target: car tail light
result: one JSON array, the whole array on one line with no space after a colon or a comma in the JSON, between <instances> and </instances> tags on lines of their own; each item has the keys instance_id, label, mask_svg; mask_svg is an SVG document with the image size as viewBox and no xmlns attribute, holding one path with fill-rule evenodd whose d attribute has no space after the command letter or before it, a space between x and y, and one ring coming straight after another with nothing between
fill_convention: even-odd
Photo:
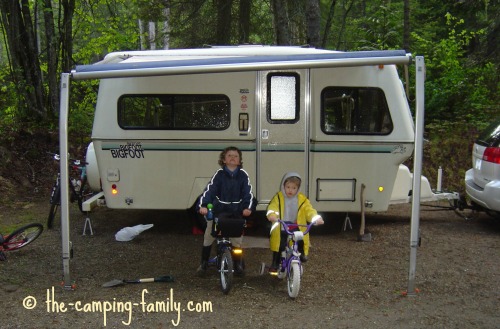
<instances>
[{"instance_id":1,"label":"car tail light","mask_svg":"<svg viewBox=\"0 0 500 329\"><path fill-rule=\"evenodd\" d=\"M487 147L484 152L483 155L483 160L489 162L500 164L500 147Z\"/></svg>"}]
</instances>

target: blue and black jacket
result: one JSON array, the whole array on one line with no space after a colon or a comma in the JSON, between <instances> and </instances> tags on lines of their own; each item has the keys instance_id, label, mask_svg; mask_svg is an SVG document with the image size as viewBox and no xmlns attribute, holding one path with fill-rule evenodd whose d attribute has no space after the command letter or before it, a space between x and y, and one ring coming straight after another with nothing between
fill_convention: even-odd
<instances>
[{"instance_id":1,"label":"blue and black jacket","mask_svg":"<svg viewBox=\"0 0 500 329\"><path fill-rule=\"evenodd\" d=\"M201 207L206 207L209 203L213 203L213 211L215 215L223 213L230 213L236 215L241 216L244 209L248 209L255 210L256 206L252 187L248 173L239 166L233 173L226 166L216 171L197 202L196 208L197 212Z\"/></svg>"}]
</instances>

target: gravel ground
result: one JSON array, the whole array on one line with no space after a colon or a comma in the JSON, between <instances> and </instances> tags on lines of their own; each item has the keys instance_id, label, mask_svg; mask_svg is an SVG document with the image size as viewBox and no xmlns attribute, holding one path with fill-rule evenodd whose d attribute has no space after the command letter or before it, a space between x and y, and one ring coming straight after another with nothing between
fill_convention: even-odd
<instances>
[{"instance_id":1,"label":"gravel ground","mask_svg":"<svg viewBox=\"0 0 500 329\"><path fill-rule=\"evenodd\" d=\"M184 212L154 211L121 211L102 208L92 214L93 236L82 235L84 218L75 207L71 207L71 234L74 256L70 263L71 277L77 289L69 291L62 288L61 232L59 222L31 245L18 251L7 253L8 260L0 264L0 290L4 298L0 321L2 328L332 328L498 328L500 307L499 278L500 221L479 212L469 221L452 211L426 206L421 207L421 246L418 250L415 281L416 293L405 297L409 279L410 225L411 205L390 206L388 213L366 215L367 229L372 235L372 242L357 242L359 215L350 215L354 230L342 231L344 213L325 216L326 224L313 230L310 260L305 264L299 295L294 301L287 296L286 283L268 275L258 275L260 264L271 260L269 249L258 247L266 244L266 224L257 223L246 231L253 246L245 250L247 270L244 277L235 279L234 287L228 295L223 295L214 268L202 279L195 274L199 259L202 237L191 233L191 222ZM45 224L48 201L22 201L0 208L0 219L3 229L34 221ZM153 228L144 232L131 242L117 242L113 236L121 228L138 224L154 224ZM131 279L172 275L175 282L131 284L110 288L101 285L113 279Z\"/></svg>"}]
</instances>

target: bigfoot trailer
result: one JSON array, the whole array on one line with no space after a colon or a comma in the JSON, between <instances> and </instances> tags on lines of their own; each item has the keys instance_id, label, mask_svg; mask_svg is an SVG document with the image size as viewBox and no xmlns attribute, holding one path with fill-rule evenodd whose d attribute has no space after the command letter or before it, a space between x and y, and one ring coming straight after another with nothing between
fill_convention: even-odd
<instances>
[{"instance_id":1,"label":"bigfoot trailer","mask_svg":"<svg viewBox=\"0 0 500 329\"><path fill-rule=\"evenodd\" d=\"M242 150L244 166L251 178L259 209L264 210L277 188L284 172L298 171L303 179L302 189L318 211L344 212L385 211L392 202L408 202L412 184L412 175L402 163L412 155L415 145L415 129L403 85L397 73L396 65L409 65L413 59L404 51L339 52L297 47L247 46L181 50L137 51L109 53L102 61L92 65L77 66L73 72L62 74L61 103L61 175L66 180L67 122L70 80L100 79L92 136L87 155L87 176L92 188L101 192L83 205L89 211L99 197L104 199L107 207L117 209L185 209L193 205L217 167L218 154L227 146L235 146ZM69 257L69 238L63 230L63 257ZM63 222L67 225L68 210L63 199ZM423 64L417 73L423 75Z\"/></svg>"}]
</instances>

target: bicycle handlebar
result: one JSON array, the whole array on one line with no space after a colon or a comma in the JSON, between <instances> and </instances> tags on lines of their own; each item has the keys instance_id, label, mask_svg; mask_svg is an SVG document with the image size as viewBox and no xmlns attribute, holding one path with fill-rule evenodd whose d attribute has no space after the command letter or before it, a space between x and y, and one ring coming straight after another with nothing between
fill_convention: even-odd
<instances>
[{"instance_id":1,"label":"bicycle handlebar","mask_svg":"<svg viewBox=\"0 0 500 329\"><path fill-rule=\"evenodd\" d=\"M308 234L310 230L315 223L317 219L315 219L308 224L299 224L287 221L284 221L280 219L277 219L277 220L272 226L270 231L272 232L280 223L282 224L284 229L287 234L292 235L294 234L294 232L289 230L289 226L302 227L306 227L306 229L303 233L304 235Z\"/></svg>"},{"instance_id":2,"label":"bicycle handlebar","mask_svg":"<svg viewBox=\"0 0 500 329\"><path fill-rule=\"evenodd\" d=\"M86 161L78 159L68 158L68 161L72 162L70 164L70 165L83 166L88 165L88 163ZM48 152L47 153L51 155L52 155L54 160L59 161L60 161L60 155L56 153Z\"/></svg>"}]
</instances>

